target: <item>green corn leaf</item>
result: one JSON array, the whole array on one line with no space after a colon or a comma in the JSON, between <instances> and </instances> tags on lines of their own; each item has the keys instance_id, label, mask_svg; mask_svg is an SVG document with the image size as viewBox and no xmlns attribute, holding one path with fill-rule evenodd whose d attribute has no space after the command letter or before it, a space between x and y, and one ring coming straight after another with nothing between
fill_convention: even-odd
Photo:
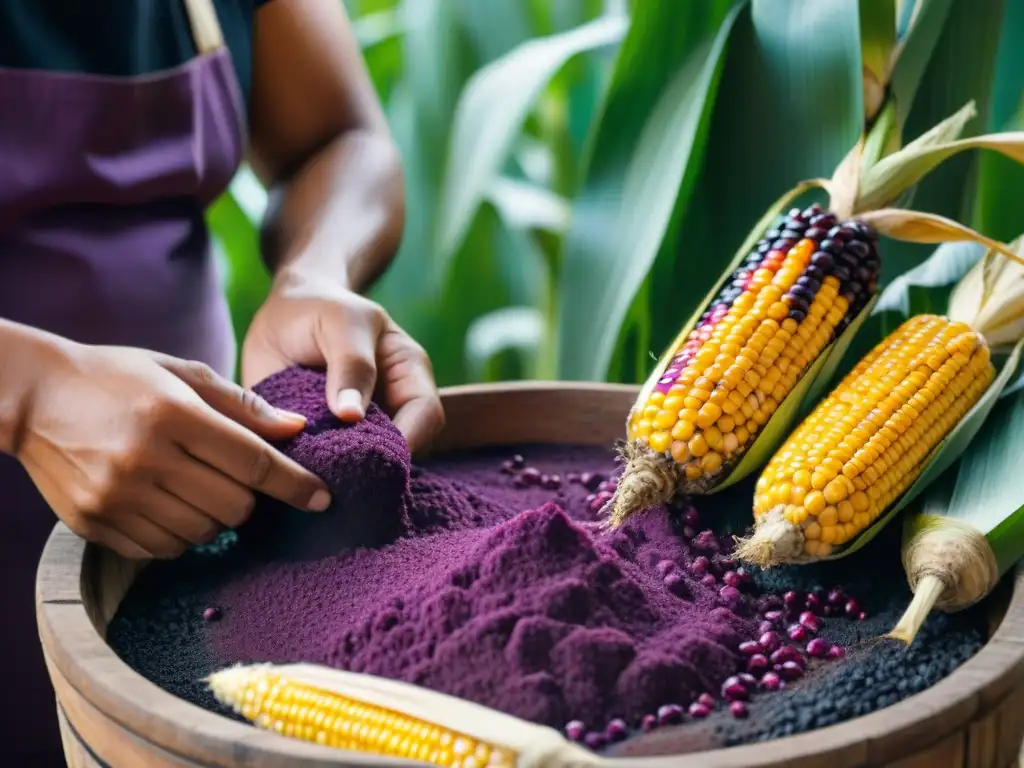
<instances>
[{"instance_id":1,"label":"green corn leaf","mask_svg":"<svg viewBox=\"0 0 1024 768\"><path fill-rule=\"evenodd\" d=\"M875 538L881 530L957 460L978 434L1000 397L1004 388L1016 372L1024 344L1022 340L1002 364L999 373L990 386L974 406L933 450L926 461L926 466L915 482L867 529L840 550L823 559L834 560L853 554Z\"/></svg>"},{"instance_id":2,"label":"green corn leaf","mask_svg":"<svg viewBox=\"0 0 1024 768\"><path fill-rule=\"evenodd\" d=\"M1002 32L1005 0L977 3L928 0L922 3L915 25L908 35L893 74L892 87L904 136L920 136L970 101L974 100L979 115L988 115L998 41ZM977 165L983 157L995 153L965 153L947 160L912 188L913 201L900 201L901 206L936 214L961 222L971 222ZM929 258L934 249L923 245L884 240L880 248L883 260L882 279L883 285ZM965 138L986 131L984 121L978 119L966 127Z\"/></svg>"},{"instance_id":3,"label":"green corn leaf","mask_svg":"<svg viewBox=\"0 0 1024 768\"><path fill-rule=\"evenodd\" d=\"M742 4L730 11L727 1L677 4L655 2L637 4L630 30L621 49L600 116L590 140L589 164L583 186L574 206L573 221L562 256L562 283L565 288L558 319L559 377L570 379L604 379L619 335L636 294L644 282L678 202L686 198L697 174L706 142L709 119L729 35Z\"/></svg>"},{"instance_id":4,"label":"green corn leaf","mask_svg":"<svg viewBox=\"0 0 1024 768\"><path fill-rule=\"evenodd\" d=\"M872 120L881 108L890 76L890 69L897 41L897 17L896 0L859 0L859 12L861 40L861 55L864 72L864 106L867 119Z\"/></svg>"},{"instance_id":5,"label":"green corn leaf","mask_svg":"<svg viewBox=\"0 0 1024 768\"><path fill-rule=\"evenodd\" d=\"M531 373L545 333L545 318L536 308L511 306L502 308L476 318L470 326L466 335L466 353L468 370L471 380L479 381L486 380L488 366L494 366L497 358L512 351L520 358L521 378L527 377Z\"/></svg>"},{"instance_id":6,"label":"green corn leaf","mask_svg":"<svg viewBox=\"0 0 1024 768\"><path fill-rule=\"evenodd\" d=\"M438 254L437 274L443 276L451 256L457 250L470 226L474 214L488 187L504 163L529 111L546 85L570 58L584 52L616 44L621 40L628 26L627 20L621 17L605 17L562 34L525 42L508 54L474 73L460 97L454 116L442 188L436 250Z\"/></svg>"},{"instance_id":7,"label":"green corn leaf","mask_svg":"<svg viewBox=\"0 0 1024 768\"><path fill-rule=\"evenodd\" d=\"M1024 431L1024 393L1003 399L995 408L976 438L964 453L957 468L948 473L926 493L919 511L905 520L905 530L913 531L916 520L923 515L938 515L959 520L972 526L986 536L996 556L1000 574L1007 572L1024 554L1024 484L1019 481L1024 468L1024 453L1020 449L1020 436Z\"/></svg>"},{"instance_id":8,"label":"green corn leaf","mask_svg":"<svg viewBox=\"0 0 1024 768\"><path fill-rule=\"evenodd\" d=\"M725 481L715 488L714 492L719 492L740 481L763 467L790 435L801 416L809 411L825 391L846 351L870 313L877 298L876 296L833 343L822 352L764 426L752 445Z\"/></svg>"}]
</instances>

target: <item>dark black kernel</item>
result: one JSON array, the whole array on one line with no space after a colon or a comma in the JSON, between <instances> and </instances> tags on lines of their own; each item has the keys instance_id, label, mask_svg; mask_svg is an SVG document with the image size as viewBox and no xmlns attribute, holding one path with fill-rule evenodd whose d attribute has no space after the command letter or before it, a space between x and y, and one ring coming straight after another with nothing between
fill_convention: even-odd
<instances>
[{"instance_id":1,"label":"dark black kernel","mask_svg":"<svg viewBox=\"0 0 1024 768\"><path fill-rule=\"evenodd\" d=\"M788 252L796 242L795 240L786 238L780 238L772 242L772 250L780 250L784 252Z\"/></svg>"},{"instance_id":2,"label":"dark black kernel","mask_svg":"<svg viewBox=\"0 0 1024 768\"><path fill-rule=\"evenodd\" d=\"M819 289L821 285L819 281L805 274L796 280L796 286L802 286L813 293L816 293Z\"/></svg>"},{"instance_id":3,"label":"dark black kernel","mask_svg":"<svg viewBox=\"0 0 1024 768\"><path fill-rule=\"evenodd\" d=\"M812 255L811 264L819 269L825 274L829 274L834 270L835 266L833 257L827 253L819 251Z\"/></svg>"},{"instance_id":4,"label":"dark black kernel","mask_svg":"<svg viewBox=\"0 0 1024 768\"><path fill-rule=\"evenodd\" d=\"M775 240L779 238L781 234L779 229L771 229L765 233L763 239L770 241Z\"/></svg>"},{"instance_id":5,"label":"dark black kernel","mask_svg":"<svg viewBox=\"0 0 1024 768\"><path fill-rule=\"evenodd\" d=\"M837 262L852 270L857 269L861 263L860 259L846 251L841 251L837 257Z\"/></svg>"},{"instance_id":6,"label":"dark black kernel","mask_svg":"<svg viewBox=\"0 0 1024 768\"><path fill-rule=\"evenodd\" d=\"M821 240L825 237L827 230L815 227L811 227L804 233L804 237L817 241Z\"/></svg>"},{"instance_id":7,"label":"dark black kernel","mask_svg":"<svg viewBox=\"0 0 1024 768\"><path fill-rule=\"evenodd\" d=\"M758 243L757 250L756 248L758 254L763 254L771 249L771 241L763 240Z\"/></svg>"},{"instance_id":8,"label":"dark black kernel","mask_svg":"<svg viewBox=\"0 0 1024 768\"><path fill-rule=\"evenodd\" d=\"M818 266L810 265L804 271L803 276L816 280L820 282L824 278L825 274Z\"/></svg>"},{"instance_id":9,"label":"dark black kernel","mask_svg":"<svg viewBox=\"0 0 1024 768\"><path fill-rule=\"evenodd\" d=\"M836 224L836 217L827 213L823 213L811 218L809 223L813 227L818 227L827 229Z\"/></svg>"},{"instance_id":10,"label":"dark black kernel","mask_svg":"<svg viewBox=\"0 0 1024 768\"><path fill-rule=\"evenodd\" d=\"M848 239L849 234L845 232L843 227L839 225L830 228L827 234L828 238L844 240Z\"/></svg>"},{"instance_id":11,"label":"dark black kernel","mask_svg":"<svg viewBox=\"0 0 1024 768\"><path fill-rule=\"evenodd\" d=\"M805 286L795 285L789 290L789 295L805 300L805 301L813 299L814 293Z\"/></svg>"},{"instance_id":12,"label":"dark black kernel","mask_svg":"<svg viewBox=\"0 0 1024 768\"><path fill-rule=\"evenodd\" d=\"M854 281L850 281L847 286L847 289L854 294L859 296L864 293L864 286L860 282Z\"/></svg>"},{"instance_id":13,"label":"dark black kernel","mask_svg":"<svg viewBox=\"0 0 1024 768\"><path fill-rule=\"evenodd\" d=\"M868 244L858 240L851 240L845 244L846 250L855 256L861 258L866 257L872 250Z\"/></svg>"},{"instance_id":14,"label":"dark black kernel","mask_svg":"<svg viewBox=\"0 0 1024 768\"><path fill-rule=\"evenodd\" d=\"M800 311L806 313L809 309L809 300L805 297L794 295L791 293L785 297L787 303L791 309Z\"/></svg>"},{"instance_id":15,"label":"dark black kernel","mask_svg":"<svg viewBox=\"0 0 1024 768\"><path fill-rule=\"evenodd\" d=\"M808 226L807 223L799 219L789 218L782 225L783 229L799 233L804 232Z\"/></svg>"},{"instance_id":16,"label":"dark black kernel","mask_svg":"<svg viewBox=\"0 0 1024 768\"><path fill-rule=\"evenodd\" d=\"M842 264L834 266L833 275L842 282L847 282L850 278L850 269Z\"/></svg>"},{"instance_id":17,"label":"dark black kernel","mask_svg":"<svg viewBox=\"0 0 1024 768\"><path fill-rule=\"evenodd\" d=\"M792 319L798 323L802 322L806 316L806 312L800 309L792 308L788 314L788 318Z\"/></svg>"},{"instance_id":18,"label":"dark black kernel","mask_svg":"<svg viewBox=\"0 0 1024 768\"><path fill-rule=\"evenodd\" d=\"M843 252L843 244L831 239L824 239L819 246L819 250L827 252L835 256L837 256Z\"/></svg>"},{"instance_id":19,"label":"dark black kernel","mask_svg":"<svg viewBox=\"0 0 1024 768\"><path fill-rule=\"evenodd\" d=\"M801 238L801 232L789 229L785 229L781 234L781 238L790 239L795 241Z\"/></svg>"},{"instance_id":20,"label":"dark black kernel","mask_svg":"<svg viewBox=\"0 0 1024 768\"><path fill-rule=\"evenodd\" d=\"M865 283L869 282L873 275L872 271L866 267L858 267L853 273L853 277L860 282Z\"/></svg>"}]
</instances>

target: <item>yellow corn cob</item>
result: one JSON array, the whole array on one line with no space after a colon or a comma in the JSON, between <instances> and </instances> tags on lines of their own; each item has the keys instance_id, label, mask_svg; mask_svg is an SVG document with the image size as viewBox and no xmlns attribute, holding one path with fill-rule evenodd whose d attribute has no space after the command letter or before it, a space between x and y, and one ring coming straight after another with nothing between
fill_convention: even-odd
<instances>
[{"instance_id":1,"label":"yellow corn cob","mask_svg":"<svg viewBox=\"0 0 1024 768\"><path fill-rule=\"evenodd\" d=\"M674 493L706 494L723 481L814 361L871 299L880 263L874 231L857 221L843 222L817 205L802 211L794 209L777 229L769 230L707 308L696 327L678 342L670 357L657 371L656 382L645 387L627 423L626 468L619 482L611 523L620 525L632 512L668 501Z\"/></svg>"},{"instance_id":2,"label":"yellow corn cob","mask_svg":"<svg viewBox=\"0 0 1024 768\"><path fill-rule=\"evenodd\" d=\"M583 766L595 764L592 754L566 740L557 732L465 701L395 681L303 664L280 666L260 664L227 668L211 675L206 681L218 700L261 728L290 737L330 747L459 768L512 768L516 766ZM448 727L443 721L465 722L466 729Z\"/></svg>"},{"instance_id":3,"label":"yellow corn cob","mask_svg":"<svg viewBox=\"0 0 1024 768\"><path fill-rule=\"evenodd\" d=\"M935 315L919 315L908 320L873 349L812 412L771 459L756 484L754 505L755 529L753 536L739 544L737 556L764 566L824 558L868 528L918 477L933 450L983 394L995 376L986 339L966 324Z\"/></svg>"}]
</instances>

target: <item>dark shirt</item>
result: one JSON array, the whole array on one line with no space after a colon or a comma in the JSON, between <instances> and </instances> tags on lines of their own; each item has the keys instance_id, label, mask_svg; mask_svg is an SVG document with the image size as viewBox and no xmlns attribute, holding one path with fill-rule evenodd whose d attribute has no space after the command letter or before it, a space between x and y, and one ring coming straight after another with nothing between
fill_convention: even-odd
<instances>
[{"instance_id":1,"label":"dark shirt","mask_svg":"<svg viewBox=\"0 0 1024 768\"><path fill-rule=\"evenodd\" d=\"M196 50L183 0L0 0L0 67L87 73L116 76L144 75L175 67L195 57ZM226 44L230 50L243 94L248 102L252 75L252 32L255 9L268 0L213 0Z\"/></svg>"}]
</instances>

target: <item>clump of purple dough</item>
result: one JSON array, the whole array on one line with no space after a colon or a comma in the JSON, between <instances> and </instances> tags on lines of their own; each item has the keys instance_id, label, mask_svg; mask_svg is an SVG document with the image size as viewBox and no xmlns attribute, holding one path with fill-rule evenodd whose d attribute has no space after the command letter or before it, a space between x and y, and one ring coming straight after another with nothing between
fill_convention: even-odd
<instances>
[{"instance_id":1,"label":"clump of purple dough","mask_svg":"<svg viewBox=\"0 0 1024 768\"><path fill-rule=\"evenodd\" d=\"M324 480L332 496L331 506L323 514L292 509L270 499L261 499L246 532L250 540L268 541L268 536L276 539L275 550L280 551L283 543L288 554L319 557L358 547L376 547L391 543L409 531L411 454L405 439L383 410L371 403L363 420L353 424L342 423L330 410L326 400L326 374L312 369L293 367L269 377L254 387L254 391L276 407L301 414L307 418L308 424L298 436L275 445L286 455Z\"/></svg>"}]
</instances>

